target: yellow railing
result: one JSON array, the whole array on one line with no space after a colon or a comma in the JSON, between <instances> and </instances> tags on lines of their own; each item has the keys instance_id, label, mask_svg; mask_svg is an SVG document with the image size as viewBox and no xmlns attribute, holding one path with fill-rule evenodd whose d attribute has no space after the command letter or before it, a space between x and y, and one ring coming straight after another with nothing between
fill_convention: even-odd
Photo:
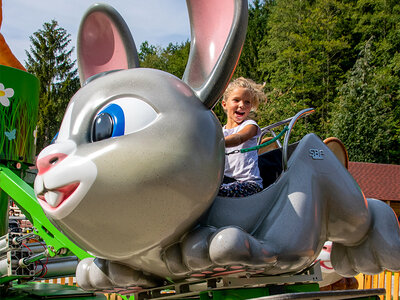
<instances>
[{"instance_id":1,"label":"yellow railing","mask_svg":"<svg viewBox=\"0 0 400 300\"><path fill-rule=\"evenodd\" d=\"M117 294L104 294L107 296L107 300L123 300L123 298ZM129 297L128 298L129 300Z\"/></svg>"},{"instance_id":2,"label":"yellow railing","mask_svg":"<svg viewBox=\"0 0 400 300\"><path fill-rule=\"evenodd\" d=\"M49 279L43 280L43 282L57 284L74 286L78 286L76 283L75 278L73 277L61 277L63 278L59 278ZM107 300L124 300L122 297L117 294L113 293L106 293L104 294L107 298ZM129 299L129 296L126 298Z\"/></svg>"},{"instance_id":3,"label":"yellow railing","mask_svg":"<svg viewBox=\"0 0 400 300\"><path fill-rule=\"evenodd\" d=\"M75 277L61 277L63 278L46 279L42 281L44 282L57 284L68 285L73 286L71 285L76 285L74 278Z\"/></svg>"},{"instance_id":4,"label":"yellow railing","mask_svg":"<svg viewBox=\"0 0 400 300\"><path fill-rule=\"evenodd\" d=\"M394 272L386 271L376 275L370 275L360 274L356 276L356 278L359 284L359 289L383 288L387 289L386 290L386 296L380 296L381 300L385 299L389 300L391 299L395 300L399 300L399 284L400 272Z\"/></svg>"}]
</instances>

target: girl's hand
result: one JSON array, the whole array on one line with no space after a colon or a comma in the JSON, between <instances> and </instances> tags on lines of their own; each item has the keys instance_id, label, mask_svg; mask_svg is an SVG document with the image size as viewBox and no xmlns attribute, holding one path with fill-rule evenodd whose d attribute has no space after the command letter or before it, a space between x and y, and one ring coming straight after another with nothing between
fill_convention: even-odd
<instances>
[{"instance_id":1,"label":"girl's hand","mask_svg":"<svg viewBox=\"0 0 400 300\"><path fill-rule=\"evenodd\" d=\"M250 125L247 125L241 130L237 133L225 137L225 146L228 147L232 147L237 146L245 142L250 139L256 135L258 130L257 126L253 124L248 124Z\"/></svg>"}]
</instances>

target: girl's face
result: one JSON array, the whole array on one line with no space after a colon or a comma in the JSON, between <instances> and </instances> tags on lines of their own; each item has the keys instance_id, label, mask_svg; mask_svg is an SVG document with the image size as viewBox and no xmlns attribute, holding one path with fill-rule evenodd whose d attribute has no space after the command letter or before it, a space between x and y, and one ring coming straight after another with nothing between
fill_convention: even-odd
<instances>
[{"instance_id":1,"label":"girl's face","mask_svg":"<svg viewBox=\"0 0 400 300\"><path fill-rule=\"evenodd\" d=\"M248 89L240 87L236 87L238 88L233 89L226 99L222 100L222 105L227 115L228 124L236 126L240 124L245 120L246 120L251 110L252 106L252 96Z\"/></svg>"}]
</instances>

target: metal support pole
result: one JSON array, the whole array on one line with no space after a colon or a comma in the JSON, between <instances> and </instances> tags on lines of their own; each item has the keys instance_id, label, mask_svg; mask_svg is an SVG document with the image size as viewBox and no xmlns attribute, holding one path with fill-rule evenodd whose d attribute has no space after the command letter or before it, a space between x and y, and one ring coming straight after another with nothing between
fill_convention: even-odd
<instances>
[{"instance_id":1,"label":"metal support pole","mask_svg":"<svg viewBox=\"0 0 400 300\"><path fill-rule=\"evenodd\" d=\"M31 264L32 263L41 259L45 258L49 256L49 252L46 250L44 252L20 259L19 264L20 266L24 268Z\"/></svg>"},{"instance_id":2,"label":"metal support pole","mask_svg":"<svg viewBox=\"0 0 400 300\"><path fill-rule=\"evenodd\" d=\"M7 234L8 232L8 220L9 222L8 213L8 196L0 187L0 236L3 236Z\"/></svg>"}]
</instances>

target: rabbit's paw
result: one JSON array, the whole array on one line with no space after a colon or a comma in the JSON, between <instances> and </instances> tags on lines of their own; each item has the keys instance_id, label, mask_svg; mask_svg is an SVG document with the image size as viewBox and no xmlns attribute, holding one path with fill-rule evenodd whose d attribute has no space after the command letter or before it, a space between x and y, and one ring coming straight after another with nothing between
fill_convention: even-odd
<instances>
[{"instance_id":1,"label":"rabbit's paw","mask_svg":"<svg viewBox=\"0 0 400 300\"><path fill-rule=\"evenodd\" d=\"M210 261L208 250L210 237L215 233L216 229L212 227L199 227L186 235L181 242L173 245L166 249L163 257L166 264L171 273L175 275L187 275L197 271L205 270L211 267L214 264Z\"/></svg>"},{"instance_id":2,"label":"rabbit's paw","mask_svg":"<svg viewBox=\"0 0 400 300\"><path fill-rule=\"evenodd\" d=\"M209 275L245 271L261 273L266 267L273 266L276 262L276 256L272 255L266 245L239 228L235 227L228 227L218 230L212 227L198 227L197 229L187 234L180 243L170 246L164 253L164 260L169 270L175 275L183 276L202 277Z\"/></svg>"},{"instance_id":3,"label":"rabbit's paw","mask_svg":"<svg viewBox=\"0 0 400 300\"><path fill-rule=\"evenodd\" d=\"M376 274L381 272L386 269L391 270L400 270L400 234L399 225L396 216L390 207L380 200L368 199L368 208L371 214L371 226L367 236L362 241L359 245L349 246L334 242L332 247L331 260L333 266L336 272L345 277L352 277L359 273L372 274Z\"/></svg>"},{"instance_id":4,"label":"rabbit's paw","mask_svg":"<svg viewBox=\"0 0 400 300\"><path fill-rule=\"evenodd\" d=\"M127 289L133 287L150 287L158 285L153 278L148 277L141 272L119 263L96 258L86 258L79 263L76 272L77 284L85 290L90 290L103 291Z\"/></svg>"},{"instance_id":5,"label":"rabbit's paw","mask_svg":"<svg viewBox=\"0 0 400 300\"><path fill-rule=\"evenodd\" d=\"M264 243L237 227L226 227L221 229L215 233L210 242L209 251L210 258L214 264L222 266L243 266L253 268L263 268L273 266L276 262L277 258L268 248Z\"/></svg>"}]
</instances>

